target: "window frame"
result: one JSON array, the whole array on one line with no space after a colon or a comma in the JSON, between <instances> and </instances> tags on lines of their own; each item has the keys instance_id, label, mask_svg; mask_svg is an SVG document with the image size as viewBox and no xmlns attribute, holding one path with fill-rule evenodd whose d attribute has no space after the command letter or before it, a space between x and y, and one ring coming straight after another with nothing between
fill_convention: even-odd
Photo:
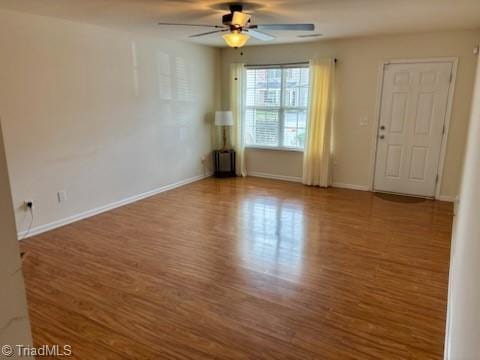
<instances>
[{"instance_id":1,"label":"window frame","mask_svg":"<svg viewBox=\"0 0 480 360\"><path fill-rule=\"evenodd\" d=\"M260 65L246 66L246 72L249 70L264 70L281 69L281 75L280 100L280 106L271 107L263 106L247 106L245 100L243 112L245 116L247 110L273 110L278 111L278 135L279 145L274 146L251 144L246 144L246 130L244 130L245 149L252 149L300 152L304 152L305 148L305 143L303 147L294 147L284 146L285 112L289 110L299 111L305 111L307 119L306 120L305 134L307 133L308 123L308 114L310 103L310 92L308 94L306 107L296 106L297 107L285 106L285 101L284 94L285 96L286 74L285 69L309 69L309 80L307 86L308 90L310 86L310 68L309 63L300 63L296 64L276 65ZM246 86L243 96L247 98L247 89ZM245 119L242 120L245 126Z\"/></svg>"}]
</instances>

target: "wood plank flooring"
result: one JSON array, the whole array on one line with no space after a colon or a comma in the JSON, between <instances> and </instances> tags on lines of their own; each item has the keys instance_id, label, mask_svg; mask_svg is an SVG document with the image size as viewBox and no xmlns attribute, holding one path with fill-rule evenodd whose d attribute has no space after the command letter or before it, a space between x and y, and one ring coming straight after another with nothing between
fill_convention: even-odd
<instances>
[{"instance_id":1,"label":"wood plank flooring","mask_svg":"<svg viewBox=\"0 0 480 360\"><path fill-rule=\"evenodd\" d=\"M339 189L317 189L298 184L256 178L238 179L211 179L197 182L21 242L22 251L26 251L24 270L35 344L71 344L76 359L442 359L445 323L452 212L451 204L431 201L405 203L387 200L370 193Z\"/></svg>"}]
</instances>

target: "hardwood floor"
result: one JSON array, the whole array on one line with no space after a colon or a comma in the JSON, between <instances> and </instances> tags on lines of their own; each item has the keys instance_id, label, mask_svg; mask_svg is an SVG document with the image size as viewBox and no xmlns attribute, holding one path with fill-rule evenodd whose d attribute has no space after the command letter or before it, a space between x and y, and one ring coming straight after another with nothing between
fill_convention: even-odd
<instances>
[{"instance_id":1,"label":"hardwood floor","mask_svg":"<svg viewBox=\"0 0 480 360\"><path fill-rule=\"evenodd\" d=\"M381 198L370 193L339 189L308 188L300 184L253 178L241 179L206 179L21 242L21 249L26 252L24 269L35 344L72 344L74 359L261 359L442 359L445 323L452 212L452 206L447 203L428 201L402 203Z\"/></svg>"}]
</instances>

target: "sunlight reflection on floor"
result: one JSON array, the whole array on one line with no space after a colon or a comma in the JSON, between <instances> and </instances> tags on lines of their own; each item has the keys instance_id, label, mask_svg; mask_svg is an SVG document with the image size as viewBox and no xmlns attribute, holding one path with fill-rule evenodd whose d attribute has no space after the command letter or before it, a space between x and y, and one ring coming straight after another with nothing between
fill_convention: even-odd
<instances>
[{"instance_id":1,"label":"sunlight reflection on floor","mask_svg":"<svg viewBox=\"0 0 480 360\"><path fill-rule=\"evenodd\" d=\"M271 197L258 196L253 198L247 198L242 203L242 214L240 228L244 229L241 238L246 240L239 243L241 256L245 266L257 271L272 274L292 280L298 279L302 273L302 259L304 244L304 227L304 210L302 204Z\"/></svg>"}]
</instances>

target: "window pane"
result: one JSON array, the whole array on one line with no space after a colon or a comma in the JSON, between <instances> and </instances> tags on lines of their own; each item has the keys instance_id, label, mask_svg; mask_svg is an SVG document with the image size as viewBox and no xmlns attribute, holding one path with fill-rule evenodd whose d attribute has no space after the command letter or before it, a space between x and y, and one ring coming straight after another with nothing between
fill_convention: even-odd
<instances>
[{"instance_id":1,"label":"window pane","mask_svg":"<svg viewBox=\"0 0 480 360\"><path fill-rule=\"evenodd\" d=\"M246 84L247 88L253 88L255 87L255 83L256 73L255 71L248 70L247 73L247 80Z\"/></svg>"},{"instance_id":2,"label":"window pane","mask_svg":"<svg viewBox=\"0 0 480 360\"><path fill-rule=\"evenodd\" d=\"M298 111L298 127L302 128L306 128L307 112L308 111L303 110L302 111Z\"/></svg>"},{"instance_id":3,"label":"window pane","mask_svg":"<svg viewBox=\"0 0 480 360\"><path fill-rule=\"evenodd\" d=\"M301 70L300 68L290 69L292 68L289 68L285 69L285 86L288 87L297 87L301 85Z\"/></svg>"},{"instance_id":4,"label":"window pane","mask_svg":"<svg viewBox=\"0 0 480 360\"><path fill-rule=\"evenodd\" d=\"M277 69L253 69L251 70L247 70L247 86L246 103L248 107L281 107L281 102L280 98L281 90L281 70Z\"/></svg>"},{"instance_id":5,"label":"window pane","mask_svg":"<svg viewBox=\"0 0 480 360\"><path fill-rule=\"evenodd\" d=\"M298 106L300 107L304 107L306 108L308 104L308 88L306 87L302 87L304 88L299 88L298 101Z\"/></svg>"},{"instance_id":6,"label":"window pane","mask_svg":"<svg viewBox=\"0 0 480 360\"><path fill-rule=\"evenodd\" d=\"M284 106L289 107L307 107L308 101L308 87L298 87L294 88L286 88L284 91Z\"/></svg>"},{"instance_id":7,"label":"window pane","mask_svg":"<svg viewBox=\"0 0 480 360\"><path fill-rule=\"evenodd\" d=\"M290 110L285 112L285 127L291 127L296 128L297 126L297 116L298 112L296 111L290 111Z\"/></svg>"},{"instance_id":8,"label":"window pane","mask_svg":"<svg viewBox=\"0 0 480 360\"><path fill-rule=\"evenodd\" d=\"M279 124L279 113L275 110L264 110L250 109L246 111L246 144L249 145L272 146L278 146L279 144L278 128Z\"/></svg>"},{"instance_id":9,"label":"window pane","mask_svg":"<svg viewBox=\"0 0 480 360\"><path fill-rule=\"evenodd\" d=\"M285 91L285 106L288 107L295 107L299 106L299 93L298 88L286 88Z\"/></svg>"},{"instance_id":10,"label":"window pane","mask_svg":"<svg viewBox=\"0 0 480 360\"><path fill-rule=\"evenodd\" d=\"M308 88L309 82L309 68L302 68L301 71L301 75L300 86L307 86Z\"/></svg>"},{"instance_id":11,"label":"window pane","mask_svg":"<svg viewBox=\"0 0 480 360\"><path fill-rule=\"evenodd\" d=\"M249 106L254 106L255 102L255 91L252 89L248 89L247 87L246 101L246 105Z\"/></svg>"},{"instance_id":12,"label":"window pane","mask_svg":"<svg viewBox=\"0 0 480 360\"><path fill-rule=\"evenodd\" d=\"M247 69L246 97L245 128L245 140L247 145L267 146L276 147L280 146L298 148L303 148L305 140L305 132L307 116L309 68L300 68L270 69ZM280 138L284 140L280 144Z\"/></svg>"},{"instance_id":13,"label":"window pane","mask_svg":"<svg viewBox=\"0 0 480 360\"><path fill-rule=\"evenodd\" d=\"M267 72L268 86L269 88L280 89L281 87L281 69L268 69Z\"/></svg>"},{"instance_id":14,"label":"window pane","mask_svg":"<svg viewBox=\"0 0 480 360\"><path fill-rule=\"evenodd\" d=\"M303 148L305 140L306 114L306 110L286 110L284 117L284 147L296 147Z\"/></svg>"},{"instance_id":15,"label":"window pane","mask_svg":"<svg viewBox=\"0 0 480 360\"><path fill-rule=\"evenodd\" d=\"M299 128L298 127L296 136L297 138L297 146L300 148L304 148L305 146L305 141L306 129L304 128Z\"/></svg>"},{"instance_id":16,"label":"window pane","mask_svg":"<svg viewBox=\"0 0 480 360\"><path fill-rule=\"evenodd\" d=\"M287 147L297 147L297 129L295 128L284 128L284 146Z\"/></svg>"},{"instance_id":17,"label":"window pane","mask_svg":"<svg viewBox=\"0 0 480 360\"><path fill-rule=\"evenodd\" d=\"M284 128L284 147L302 148L304 147L305 139L305 134L306 130L303 128Z\"/></svg>"},{"instance_id":18,"label":"window pane","mask_svg":"<svg viewBox=\"0 0 480 360\"><path fill-rule=\"evenodd\" d=\"M253 105L253 106L262 107L279 107L280 105L280 89L256 89L254 97L255 97L255 101Z\"/></svg>"},{"instance_id":19,"label":"window pane","mask_svg":"<svg viewBox=\"0 0 480 360\"><path fill-rule=\"evenodd\" d=\"M296 68L294 69L285 69L285 78L284 101L284 107L307 107L308 101L308 92L309 70L308 68Z\"/></svg>"},{"instance_id":20,"label":"window pane","mask_svg":"<svg viewBox=\"0 0 480 360\"><path fill-rule=\"evenodd\" d=\"M266 69L260 69L256 70L249 70L255 73L255 87L266 87L267 85L267 78L268 70Z\"/></svg>"}]
</instances>

